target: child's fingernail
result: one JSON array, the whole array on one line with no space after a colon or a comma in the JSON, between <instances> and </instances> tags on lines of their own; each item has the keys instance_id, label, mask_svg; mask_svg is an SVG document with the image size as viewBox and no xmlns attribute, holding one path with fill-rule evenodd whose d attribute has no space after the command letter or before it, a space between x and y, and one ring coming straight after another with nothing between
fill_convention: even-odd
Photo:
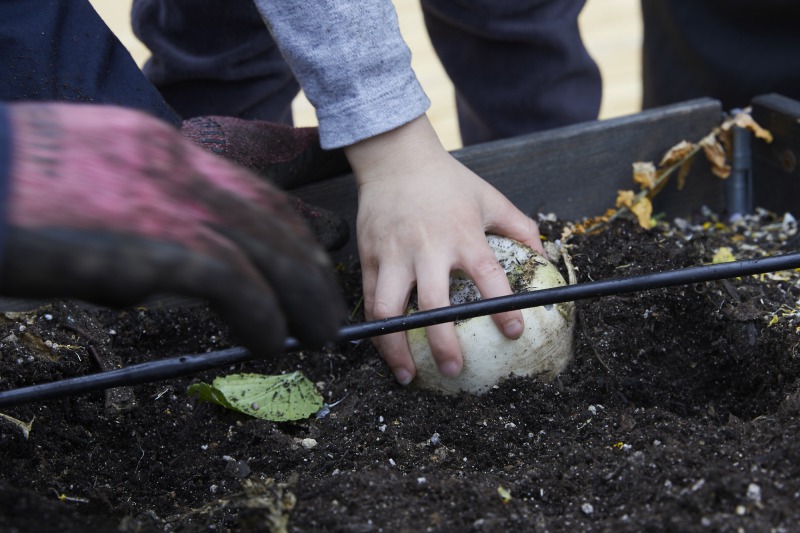
<instances>
[{"instance_id":1,"label":"child's fingernail","mask_svg":"<svg viewBox=\"0 0 800 533\"><path fill-rule=\"evenodd\" d=\"M518 320L515 320L504 325L504 335L509 338L514 339L519 338L523 334L524 330L524 326L522 322Z\"/></svg>"},{"instance_id":2,"label":"child's fingernail","mask_svg":"<svg viewBox=\"0 0 800 533\"><path fill-rule=\"evenodd\" d=\"M407 385L413 380L411 373L404 369L399 369L395 371L395 377L398 382L402 385Z\"/></svg>"},{"instance_id":3,"label":"child's fingernail","mask_svg":"<svg viewBox=\"0 0 800 533\"><path fill-rule=\"evenodd\" d=\"M442 364L439 368L440 371L444 376L453 378L458 376L461 372L461 368L459 364L452 361Z\"/></svg>"}]
</instances>

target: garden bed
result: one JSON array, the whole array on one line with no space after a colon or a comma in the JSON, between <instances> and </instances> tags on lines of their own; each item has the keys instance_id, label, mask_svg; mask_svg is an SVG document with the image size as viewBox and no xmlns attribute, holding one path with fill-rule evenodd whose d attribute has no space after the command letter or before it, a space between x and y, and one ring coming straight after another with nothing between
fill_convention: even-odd
<instances>
[{"instance_id":1,"label":"garden bed","mask_svg":"<svg viewBox=\"0 0 800 533\"><path fill-rule=\"evenodd\" d=\"M797 271L578 301L577 353L572 365L553 383L513 377L484 396L443 397L397 384L368 341L278 356L180 379L14 407L3 413L32 424L29 437L7 420L0 420L0 529L7 531L264 531L493 531L792 530L800 520L800 286ZM202 305L102 310L57 300L28 313L7 314L0 324L0 388L7 389L180 354L222 349L233 344L224 325ZM600 234L573 237L570 250L580 283L705 264L727 246L737 260L799 250L800 240L793 220L763 212L736 225L720 222L710 213L696 221L679 220L645 231L627 220L616 220ZM317 384L331 410L327 416L282 424L256 419L190 398L185 391L191 383L234 372L281 373L299 370ZM356 262L342 264L340 283L359 322L360 281ZM543 231L553 239L560 237L563 221L543 222Z\"/></svg>"}]
</instances>

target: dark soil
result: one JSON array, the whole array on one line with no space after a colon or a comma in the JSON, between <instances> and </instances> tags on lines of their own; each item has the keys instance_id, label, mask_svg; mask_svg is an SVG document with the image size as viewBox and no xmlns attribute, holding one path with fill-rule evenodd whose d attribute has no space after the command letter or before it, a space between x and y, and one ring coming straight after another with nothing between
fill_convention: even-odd
<instances>
[{"instance_id":1,"label":"dark soil","mask_svg":"<svg viewBox=\"0 0 800 533\"><path fill-rule=\"evenodd\" d=\"M800 525L800 287L797 273L731 280L578 302L577 355L568 370L551 383L513 377L482 397L445 397L397 385L369 343L339 345L322 352L306 351L239 365L187 378L9 408L4 413L33 424L28 439L12 424L0 419L0 531L257 531L285 529L289 531L793 531ZM24 314L7 314L0 324L0 388L7 389L159 358L220 349L232 345L225 326L203 306L168 306L109 311L58 301ZM705 218L705 227L684 222L646 231L622 220L597 235L573 238L571 251L580 281L607 279L708 263L719 246L730 246L738 259L800 249L797 234L765 213L754 222L734 229ZM288 424L257 420L186 396L190 383L237 371L272 374L301 370L334 406L327 416ZM355 310L359 296L358 271L345 267L341 284ZM557 239L563 223L544 223L543 230ZM315 439L315 447L303 447L302 439Z\"/></svg>"}]
</instances>

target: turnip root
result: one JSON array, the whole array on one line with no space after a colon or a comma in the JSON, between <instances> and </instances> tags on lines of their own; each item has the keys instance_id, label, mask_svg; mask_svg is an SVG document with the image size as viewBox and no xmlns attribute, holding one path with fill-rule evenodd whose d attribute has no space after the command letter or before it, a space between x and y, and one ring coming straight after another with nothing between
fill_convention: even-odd
<instances>
[{"instance_id":1,"label":"turnip root","mask_svg":"<svg viewBox=\"0 0 800 533\"><path fill-rule=\"evenodd\" d=\"M499 331L490 316L481 316L457 322L456 329L464 359L463 371L457 378L447 378L440 374L431 353L424 327L406 332L417 373L413 385L447 394L455 394L461 391L482 395L503 379L511 375L522 376L535 376L548 381L563 371L573 357L575 313L573 302L567 302L554 305L522 309L525 325L524 335L515 340L508 339ZM528 247L510 239L489 234L486 238L508 276L513 292L530 291L566 285L565 281L555 266L545 258ZM473 282L460 272L452 272L450 280L450 298L453 305L481 299ZM410 311L416 311L416 302L412 300Z\"/></svg>"}]
</instances>

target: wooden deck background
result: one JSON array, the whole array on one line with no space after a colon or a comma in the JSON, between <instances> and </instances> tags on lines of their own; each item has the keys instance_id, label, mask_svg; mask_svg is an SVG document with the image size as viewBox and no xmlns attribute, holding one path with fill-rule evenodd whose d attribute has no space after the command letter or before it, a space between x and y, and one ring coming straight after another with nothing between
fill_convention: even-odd
<instances>
[{"instance_id":1,"label":"wooden deck background","mask_svg":"<svg viewBox=\"0 0 800 533\"><path fill-rule=\"evenodd\" d=\"M605 85L600 118L610 118L637 112L640 108L641 85L640 80L640 52L642 33L639 0L589 0L580 18L581 30L590 52L600 66ZM453 101L453 88L430 45L424 26L418 0L394 0L398 13L402 31L412 50L412 65L433 103L428 115L447 149L455 149L461 147ZM90 0L94 7L129 50L138 63L143 63L148 54L147 50L133 35L130 28L129 15L131 0ZM316 120L313 108L302 95L294 103L295 119L298 125L314 125Z\"/></svg>"}]
</instances>

